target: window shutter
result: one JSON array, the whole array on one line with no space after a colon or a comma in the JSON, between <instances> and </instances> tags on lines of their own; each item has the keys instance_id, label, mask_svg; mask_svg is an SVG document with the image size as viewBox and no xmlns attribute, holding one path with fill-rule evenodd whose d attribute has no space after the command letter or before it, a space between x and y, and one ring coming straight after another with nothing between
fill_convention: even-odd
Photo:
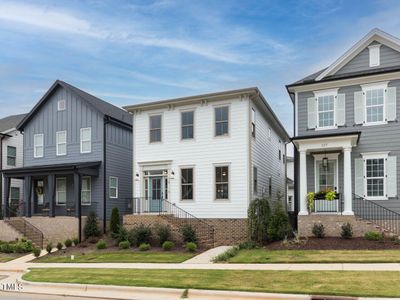
<instances>
[{"instance_id":1,"label":"window shutter","mask_svg":"<svg viewBox=\"0 0 400 300\"><path fill-rule=\"evenodd\" d=\"M354 118L355 124L363 124L365 120L365 109L363 92L361 91L359 91L354 93Z\"/></svg>"},{"instance_id":2,"label":"window shutter","mask_svg":"<svg viewBox=\"0 0 400 300\"><path fill-rule=\"evenodd\" d=\"M388 87L386 91L386 120L389 121L395 121L396 119L396 87Z\"/></svg>"},{"instance_id":3,"label":"window shutter","mask_svg":"<svg viewBox=\"0 0 400 300\"><path fill-rule=\"evenodd\" d=\"M355 164L355 186L354 193L358 196L365 197L364 192L364 160L361 158L357 158L354 160Z\"/></svg>"},{"instance_id":4,"label":"window shutter","mask_svg":"<svg viewBox=\"0 0 400 300\"><path fill-rule=\"evenodd\" d=\"M336 108L336 125L339 126L344 126L345 124L345 94L339 94L337 95Z\"/></svg>"},{"instance_id":5,"label":"window shutter","mask_svg":"<svg viewBox=\"0 0 400 300\"><path fill-rule=\"evenodd\" d=\"M315 129L317 126L317 102L315 98L313 97L307 99L308 107L308 128L311 129Z\"/></svg>"},{"instance_id":6,"label":"window shutter","mask_svg":"<svg viewBox=\"0 0 400 300\"><path fill-rule=\"evenodd\" d=\"M395 156L389 156L387 157L386 166L386 171L387 179L386 177L387 196L390 197L396 197L397 195L397 157Z\"/></svg>"}]
</instances>

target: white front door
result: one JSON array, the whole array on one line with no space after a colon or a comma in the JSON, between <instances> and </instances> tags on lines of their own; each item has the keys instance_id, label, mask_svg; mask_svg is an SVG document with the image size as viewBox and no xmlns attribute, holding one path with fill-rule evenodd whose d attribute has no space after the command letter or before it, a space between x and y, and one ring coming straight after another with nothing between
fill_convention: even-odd
<instances>
[{"instance_id":1,"label":"white front door","mask_svg":"<svg viewBox=\"0 0 400 300\"><path fill-rule=\"evenodd\" d=\"M316 163L317 164L316 169L316 187L315 191L317 192L324 191L330 191L328 190L336 191L338 190L337 177L337 159L328 159L324 166L323 160L317 160Z\"/></svg>"}]
</instances>

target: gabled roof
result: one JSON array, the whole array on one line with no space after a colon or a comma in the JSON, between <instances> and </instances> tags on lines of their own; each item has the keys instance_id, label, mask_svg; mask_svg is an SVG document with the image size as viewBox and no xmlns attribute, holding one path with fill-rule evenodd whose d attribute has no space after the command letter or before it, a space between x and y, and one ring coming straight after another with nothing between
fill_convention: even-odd
<instances>
[{"instance_id":1,"label":"gabled roof","mask_svg":"<svg viewBox=\"0 0 400 300\"><path fill-rule=\"evenodd\" d=\"M14 115L8 116L4 118L0 119L0 133L4 133L8 131L17 127L17 126L26 115L27 114L17 114L19 115Z\"/></svg>"},{"instance_id":2,"label":"gabled roof","mask_svg":"<svg viewBox=\"0 0 400 300\"><path fill-rule=\"evenodd\" d=\"M17 126L17 130L22 130L29 121L34 115L38 109L40 109L49 98L56 89L58 87L62 87L71 92L79 96L82 100L87 102L90 106L104 115L131 126L132 124L132 115L122 109L92 95L65 82L60 80L56 80L50 88L39 101L25 117Z\"/></svg>"},{"instance_id":3,"label":"gabled roof","mask_svg":"<svg viewBox=\"0 0 400 300\"><path fill-rule=\"evenodd\" d=\"M399 66L387 68L377 68L351 73L337 75L336 73L363 50L374 41L384 44L393 49L400 52L400 39L397 38L377 28L372 30L358 42L328 67L306 77L287 86L288 87L305 84L307 84L337 79L351 77L367 75L378 73L394 71L400 70Z\"/></svg>"}]
</instances>

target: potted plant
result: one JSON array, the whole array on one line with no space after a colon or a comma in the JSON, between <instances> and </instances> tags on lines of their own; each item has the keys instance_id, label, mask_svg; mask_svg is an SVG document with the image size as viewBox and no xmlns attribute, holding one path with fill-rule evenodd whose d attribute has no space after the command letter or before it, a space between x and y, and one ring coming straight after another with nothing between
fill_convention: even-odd
<instances>
[{"instance_id":1,"label":"potted plant","mask_svg":"<svg viewBox=\"0 0 400 300\"><path fill-rule=\"evenodd\" d=\"M313 192L308 192L307 195L307 207L310 213L313 211L314 207L315 195L317 195Z\"/></svg>"}]
</instances>

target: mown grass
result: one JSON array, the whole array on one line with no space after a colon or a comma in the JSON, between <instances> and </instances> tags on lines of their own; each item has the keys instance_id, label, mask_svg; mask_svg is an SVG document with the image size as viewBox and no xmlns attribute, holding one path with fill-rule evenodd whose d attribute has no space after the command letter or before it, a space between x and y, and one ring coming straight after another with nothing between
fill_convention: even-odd
<instances>
[{"instance_id":1,"label":"mown grass","mask_svg":"<svg viewBox=\"0 0 400 300\"><path fill-rule=\"evenodd\" d=\"M189 289L232 290L258 292L330 295L339 295L373 297L400 297L400 279L399 272L382 271L378 272L371 271L367 272L343 271L260 271L238 270L175 270L112 269L52 268L35 268L23 276L24 280L40 282L74 283L129 286L178 288Z\"/></svg>"},{"instance_id":2,"label":"mown grass","mask_svg":"<svg viewBox=\"0 0 400 300\"><path fill-rule=\"evenodd\" d=\"M7 262L20 257L24 255L26 255L30 253L23 254L9 253L11 254L4 253L0 253L0 263L2 263Z\"/></svg>"}]
</instances>

